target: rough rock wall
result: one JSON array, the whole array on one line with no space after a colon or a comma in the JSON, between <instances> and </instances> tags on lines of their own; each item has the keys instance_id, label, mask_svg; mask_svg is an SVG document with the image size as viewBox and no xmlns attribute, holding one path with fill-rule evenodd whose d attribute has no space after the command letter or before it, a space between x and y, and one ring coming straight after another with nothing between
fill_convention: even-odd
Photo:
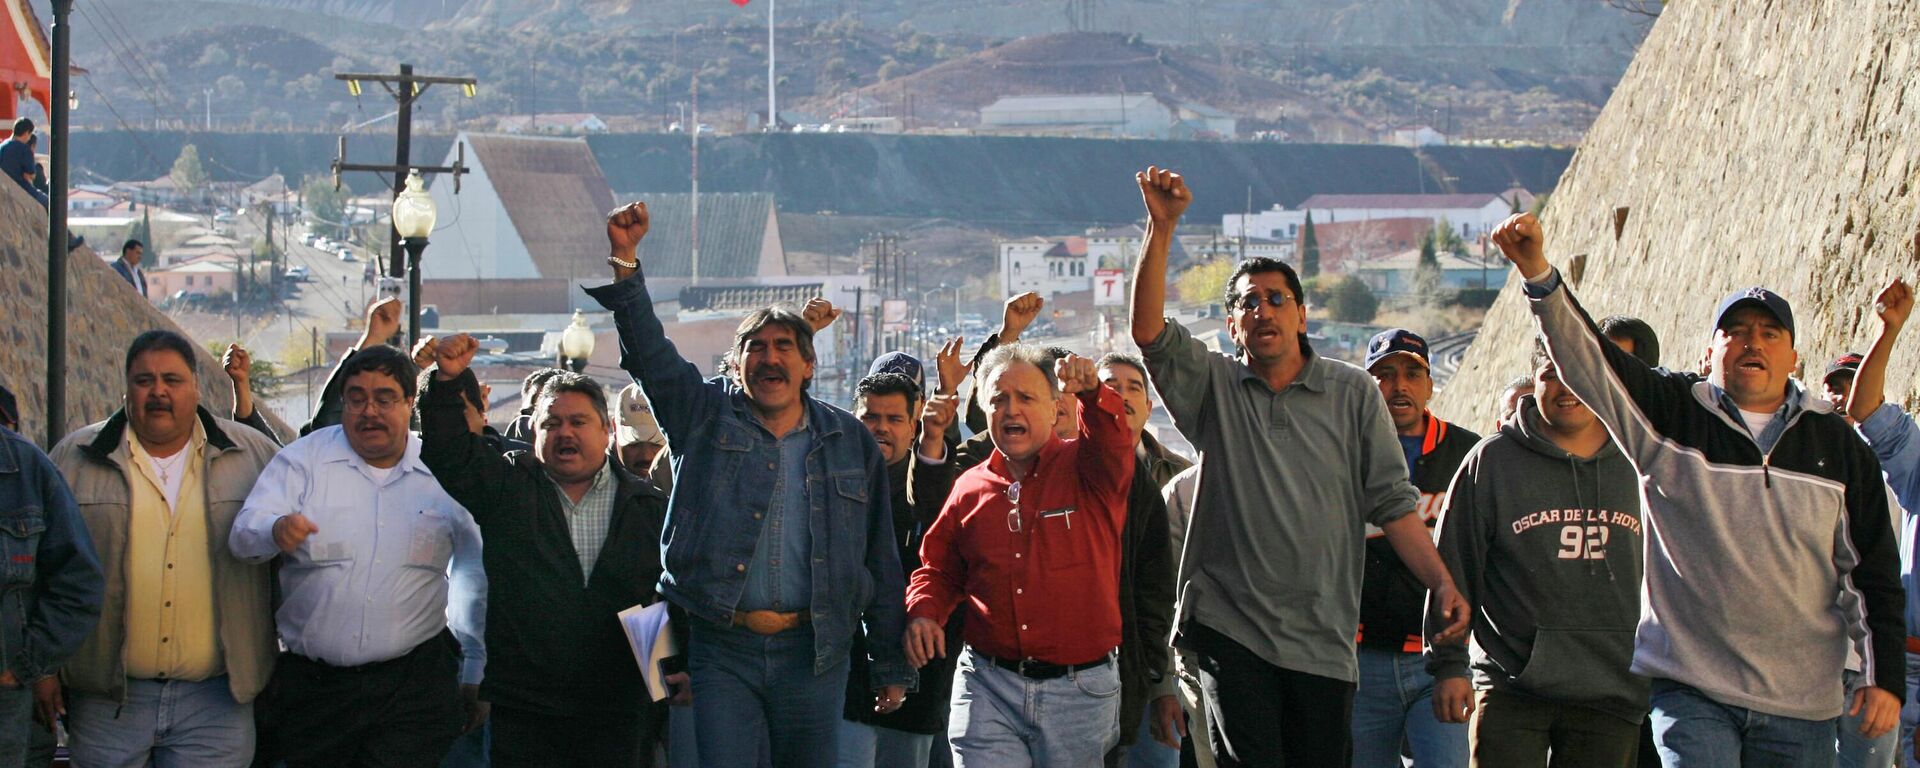
<instances>
[{"instance_id":1,"label":"rough rock wall","mask_svg":"<svg viewBox=\"0 0 1920 768\"><path fill-rule=\"evenodd\" d=\"M132 288L87 246L71 253L68 264L67 394L65 426L68 431L105 418L121 405L124 393L124 355L128 344L140 333L157 327L185 333ZM44 210L14 184L0 180L0 273L7 277L0 281L0 382L16 394L24 436L43 444L46 430L46 220ZM197 359L203 404L218 415L229 416L232 405L231 388L217 358L202 353ZM265 416L289 439L283 424L268 412Z\"/></svg>"},{"instance_id":2,"label":"rough rock wall","mask_svg":"<svg viewBox=\"0 0 1920 768\"><path fill-rule=\"evenodd\" d=\"M1738 287L1765 284L1794 302L1802 373L1817 376L1825 362L1845 350L1865 351L1873 331L1871 296L1894 275L1915 278L1914 232L1920 225L1920 194L1913 189L1920 139L1920 0L1831 0L1800 3L1671 2L1561 180L1544 217L1548 256L1565 274L1582 273L1575 292L1595 317L1619 312L1646 318L1661 335L1664 365L1694 368L1705 350L1710 313L1719 296ZM1525 370L1534 329L1516 274L1500 297L1458 373L1434 405L1441 416L1480 428L1493 420L1500 386ZM1906 338L1890 364L1889 400L1920 403L1920 344Z\"/></svg>"}]
</instances>

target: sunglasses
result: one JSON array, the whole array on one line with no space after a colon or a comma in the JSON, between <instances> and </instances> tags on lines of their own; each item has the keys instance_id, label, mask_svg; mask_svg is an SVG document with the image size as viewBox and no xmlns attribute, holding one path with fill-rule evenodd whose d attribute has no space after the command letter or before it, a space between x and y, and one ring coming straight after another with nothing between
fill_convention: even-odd
<instances>
[{"instance_id":1,"label":"sunglasses","mask_svg":"<svg viewBox=\"0 0 1920 768\"><path fill-rule=\"evenodd\" d=\"M1281 308L1294 299L1289 294L1278 292L1263 295L1255 294L1248 294L1243 296L1237 301L1235 308L1242 312L1252 312L1263 303L1275 308Z\"/></svg>"}]
</instances>

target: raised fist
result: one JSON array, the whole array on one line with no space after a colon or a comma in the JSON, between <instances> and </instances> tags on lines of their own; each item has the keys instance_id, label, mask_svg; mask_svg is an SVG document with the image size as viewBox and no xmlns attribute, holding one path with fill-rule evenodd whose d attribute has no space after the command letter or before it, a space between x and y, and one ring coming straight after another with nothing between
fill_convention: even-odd
<instances>
[{"instance_id":1,"label":"raised fist","mask_svg":"<svg viewBox=\"0 0 1920 768\"><path fill-rule=\"evenodd\" d=\"M444 380L454 379L469 368L478 349L478 342L466 334L459 334L437 342L434 346L435 361L438 369L436 376Z\"/></svg>"},{"instance_id":2,"label":"raised fist","mask_svg":"<svg viewBox=\"0 0 1920 768\"><path fill-rule=\"evenodd\" d=\"M386 297L375 302L368 307L366 317L366 328L363 334L363 341L371 343L381 343L398 333L400 326L402 303L398 298Z\"/></svg>"},{"instance_id":3,"label":"raised fist","mask_svg":"<svg viewBox=\"0 0 1920 768\"><path fill-rule=\"evenodd\" d=\"M842 310L837 308L824 298L817 297L807 301L802 312L803 316L816 333L828 327L841 316Z\"/></svg>"},{"instance_id":4,"label":"raised fist","mask_svg":"<svg viewBox=\"0 0 1920 768\"><path fill-rule=\"evenodd\" d=\"M1027 292L1008 298L1003 308L1003 320L999 333L999 343L1006 344L1018 340L1026 328L1038 317L1045 303L1037 292Z\"/></svg>"},{"instance_id":5,"label":"raised fist","mask_svg":"<svg viewBox=\"0 0 1920 768\"><path fill-rule=\"evenodd\" d=\"M1076 355L1069 354L1055 362L1055 375L1060 391L1065 394L1071 395L1090 390L1098 386L1097 367L1092 360Z\"/></svg>"},{"instance_id":6,"label":"raised fist","mask_svg":"<svg viewBox=\"0 0 1920 768\"><path fill-rule=\"evenodd\" d=\"M631 253L648 232L650 225L650 217L645 202L634 202L613 211L607 217L606 233L612 250L618 255Z\"/></svg>"},{"instance_id":7,"label":"raised fist","mask_svg":"<svg viewBox=\"0 0 1920 768\"><path fill-rule=\"evenodd\" d=\"M433 364L436 359L437 342L435 336L423 334L421 338L416 342L412 351L412 360L417 368L425 368Z\"/></svg>"},{"instance_id":8,"label":"raised fist","mask_svg":"<svg viewBox=\"0 0 1920 768\"><path fill-rule=\"evenodd\" d=\"M1896 278L1876 296L1874 310L1877 316L1885 326L1891 329L1901 329L1910 316L1914 306L1913 290L1902 279Z\"/></svg>"},{"instance_id":9,"label":"raised fist","mask_svg":"<svg viewBox=\"0 0 1920 768\"><path fill-rule=\"evenodd\" d=\"M230 344L223 355L222 362L224 370L236 387L242 387L247 385L249 381L251 360L249 351L237 344Z\"/></svg>"},{"instance_id":10,"label":"raised fist","mask_svg":"<svg viewBox=\"0 0 1920 768\"><path fill-rule=\"evenodd\" d=\"M1544 253L1544 240L1541 226L1537 218L1529 213L1513 214L1493 231L1491 239L1507 259L1514 264L1524 278L1536 277L1545 271L1548 266Z\"/></svg>"},{"instance_id":11,"label":"raised fist","mask_svg":"<svg viewBox=\"0 0 1920 768\"><path fill-rule=\"evenodd\" d=\"M1192 193L1185 184L1182 176L1169 170L1150 166L1144 171L1136 174L1136 181L1140 188L1150 220L1157 222L1173 222L1178 220L1192 201Z\"/></svg>"}]
</instances>

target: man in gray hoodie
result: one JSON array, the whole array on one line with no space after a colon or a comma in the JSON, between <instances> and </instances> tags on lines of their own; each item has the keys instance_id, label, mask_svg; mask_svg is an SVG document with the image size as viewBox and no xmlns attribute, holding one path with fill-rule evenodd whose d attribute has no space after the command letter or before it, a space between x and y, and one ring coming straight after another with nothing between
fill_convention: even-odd
<instances>
[{"instance_id":1,"label":"man in gray hoodie","mask_svg":"<svg viewBox=\"0 0 1920 768\"><path fill-rule=\"evenodd\" d=\"M1429 643L1427 668L1435 678L1434 713L1441 722L1468 722L1474 765L1546 767L1550 752L1556 766L1629 766L1639 750L1640 725L1648 709L1649 682L1630 671L1642 570L1642 530L1637 475L1597 417L1562 384L1544 346L1536 345L1533 362L1535 393L1522 399L1516 417L1473 449L1456 474L1439 525L1438 549L1463 595L1474 607L1471 652L1461 643Z\"/></svg>"}]
</instances>

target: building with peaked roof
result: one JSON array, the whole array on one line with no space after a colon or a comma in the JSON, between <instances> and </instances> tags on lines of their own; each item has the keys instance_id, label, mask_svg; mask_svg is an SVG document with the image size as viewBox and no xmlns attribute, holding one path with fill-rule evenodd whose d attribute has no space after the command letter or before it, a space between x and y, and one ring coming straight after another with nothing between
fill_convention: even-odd
<instances>
[{"instance_id":1,"label":"building with peaked roof","mask_svg":"<svg viewBox=\"0 0 1920 768\"><path fill-rule=\"evenodd\" d=\"M461 143L467 146L466 161L470 169L457 196L447 179L430 179L429 191L438 209L438 223L422 262L423 303L437 304L447 314L566 312L575 306L592 306L577 284L606 276L604 215L615 206L612 190L585 139L461 133L444 161L450 166Z\"/></svg>"},{"instance_id":2,"label":"building with peaked roof","mask_svg":"<svg viewBox=\"0 0 1920 768\"><path fill-rule=\"evenodd\" d=\"M504 133L519 134L532 133L565 134L602 133L609 131L609 125L594 113L548 113L529 115L510 115L498 117L495 122L495 130Z\"/></svg>"},{"instance_id":3,"label":"building with peaked roof","mask_svg":"<svg viewBox=\"0 0 1920 768\"><path fill-rule=\"evenodd\" d=\"M0 80L12 93L12 98L3 99L4 105L0 107L0 118L10 121L20 115L19 100L24 97L39 103L45 112L50 113L51 83L51 54L45 31L30 4L24 0L5 0L6 29L12 34L0 34Z\"/></svg>"},{"instance_id":4,"label":"building with peaked roof","mask_svg":"<svg viewBox=\"0 0 1920 768\"><path fill-rule=\"evenodd\" d=\"M1416 248L1372 260L1347 264L1347 271L1361 279L1377 296L1388 297L1404 295L1413 291L1421 252ZM1440 253L1435 256L1441 271L1441 286L1449 290L1472 289L1496 289L1505 284L1509 264L1505 259L1495 256L1484 261L1452 253Z\"/></svg>"},{"instance_id":5,"label":"building with peaked roof","mask_svg":"<svg viewBox=\"0 0 1920 768\"><path fill-rule=\"evenodd\" d=\"M789 276L773 195L757 193L701 193L699 200L698 276L701 281L782 278ZM646 193L623 198L620 203L638 200L646 202L651 220L649 234L641 243L638 255L646 265L648 280L685 278L691 283L694 273L693 195L686 193Z\"/></svg>"}]
</instances>

